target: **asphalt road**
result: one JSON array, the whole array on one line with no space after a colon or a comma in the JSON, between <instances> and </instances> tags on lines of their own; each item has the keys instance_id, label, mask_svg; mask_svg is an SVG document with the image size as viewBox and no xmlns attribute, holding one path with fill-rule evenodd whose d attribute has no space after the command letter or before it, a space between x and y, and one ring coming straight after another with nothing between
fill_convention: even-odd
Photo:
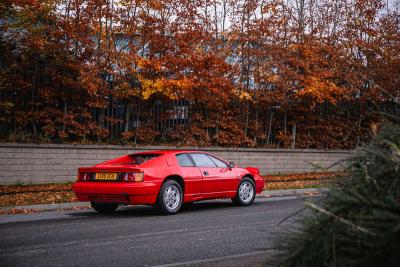
<instances>
[{"instance_id":1,"label":"asphalt road","mask_svg":"<svg viewBox=\"0 0 400 267\"><path fill-rule=\"evenodd\" d=\"M123 265L136 266L260 266L264 261L268 267L269 256L274 250L273 237L284 228L293 226L293 220L289 219L279 226L276 225L283 219L303 207L303 201L299 199L274 199L258 198L251 207L236 207L228 200L219 200L196 203L173 216L162 216L149 207L141 206L121 208L115 215L100 215L90 210L58 212L48 212L26 215L0 216L0 266L119 266Z\"/></svg>"}]
</instances>

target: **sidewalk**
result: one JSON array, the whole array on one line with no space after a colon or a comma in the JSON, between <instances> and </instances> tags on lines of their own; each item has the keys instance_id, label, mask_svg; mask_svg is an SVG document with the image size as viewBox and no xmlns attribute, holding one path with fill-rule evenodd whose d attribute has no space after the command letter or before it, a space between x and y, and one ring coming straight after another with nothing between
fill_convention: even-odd
<instances>
[{"instance_id":1,"label":"sidewalk","mask_svg":"<svg viewBox=\"0 0 400 267\"><path fill-rule=\"evenodd\" d=\"M86 202L73 202L69 203L45 204L34 205L16 206L0 207L0 212L6 212L14 210L32 212L53 211L57 211L79 209L83 209L90 208L90 203ZM313 196L327 193L329 190L326 188L307 188L305 189L299 189L277 190L265 190L259 195L256 197L269 198L273 198L296 197Z\"/></svg>"}]
</instances>

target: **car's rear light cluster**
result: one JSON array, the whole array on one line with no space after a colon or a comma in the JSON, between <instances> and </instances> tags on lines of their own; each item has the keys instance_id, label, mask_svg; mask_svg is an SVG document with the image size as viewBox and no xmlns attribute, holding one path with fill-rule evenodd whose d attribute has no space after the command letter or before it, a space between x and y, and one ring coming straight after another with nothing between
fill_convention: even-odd
<instances>
[{"instance_id":1,"label":"car's rear light cluster","mask_svg":"<svg viewBox=\"0 0 400 267\"><path fill-rule=\"evenodd\" d=\"M109 181L132 182L142 182L144 179L144 173L142 172L133 172L125 173L127 172L119 173L117 175L117 179L113 180L108 180L96 179L96 173L84 172L79 172L78 175L77 180L81 182L94 181Z\"/></svg>"},{"instance_id":2,"label":"car's rear light cluster","mask_svg":"<svg viewBox=\"0 0 400 267\"><path fill-rule=\"evenodd\" d=\"M78 181L90 181L94 180L93 177L94 179L93 175L94 177L94 173L93 173L82 172L78 173Z\"/></svg>"},{"instance_id":3,"label":"car's rear light cluster","mask_svg":"<svg viewBox=\"0 0 400 267\"><path fill-rule=\"evenodd\" d=\"M133 173L122 173L121 176L121 181L132 182L142 182L144 178L144 173L142 172L135 172Z\"/></svg>"}]
</instances>

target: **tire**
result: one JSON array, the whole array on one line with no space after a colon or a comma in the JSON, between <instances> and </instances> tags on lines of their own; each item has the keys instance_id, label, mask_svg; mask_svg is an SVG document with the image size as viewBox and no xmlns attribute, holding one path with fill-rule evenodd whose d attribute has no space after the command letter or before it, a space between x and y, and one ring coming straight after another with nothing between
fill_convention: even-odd
<instances>
[{"instance_id":1,"label":"tire","mask_svg":"<svg viewBox=\"0 0 400 267\"><path fill-rule=\"evenodd\" d=\"M255 185L252 179L248 178L249 177L244 177L241 181L237 189L236 195L232 200L234 203L240 206L247 206L251 205L254 201L256 193Z\"/></svg>"},{"instance_id":2,"label":"tire","mask_svg":"<svg viewBox=\"0 0 400 267\"><path fill-rule=\"evenodd\" d=\"M117 208L119 205L118 203L114 203L98 202L91 202L91 204L92 208L96 210L98 213L107 214L114 213Z\"/></svg>"},{"instance_id":3,"label":"tire","mask_svg":"<svg viewBox=\"0 0 400 267\"><path fill-rule=\"evenodd\" d=\"M180 209L183 203L183 193L182 189L180 185L177 181L170 179L172 180L166 180L163 184L160 190L157 201L157 207L165 214L169 215L176 214Z\"/></svg>"}]
</instances>

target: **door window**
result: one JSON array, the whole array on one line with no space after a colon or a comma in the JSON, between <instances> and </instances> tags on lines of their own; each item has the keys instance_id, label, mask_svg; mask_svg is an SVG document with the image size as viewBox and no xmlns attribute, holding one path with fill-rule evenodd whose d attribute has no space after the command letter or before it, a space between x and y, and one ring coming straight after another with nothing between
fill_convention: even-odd
<instances>
[{"instance_id":1,"label":"door window","mask_svg":"<svg viewBox=\"0 0 400 267\"><path fill-rule=\"evenodd\" d=\"M194 153L195 154L190 154L195 163L197 167L216 167L216 165L208 156L204 154Z\"/></svg>"},{"instance_id":2,"label":"door window","mask_svg":"<svg viewBox=\"0 0 400 267\"><path fill-rule=\"evenodd\" d=\"M206 155L218 166L216 167L222 168L226 168L228 167L227 163L221 160L210 155Z\"/></svg>"}]
</instances>

